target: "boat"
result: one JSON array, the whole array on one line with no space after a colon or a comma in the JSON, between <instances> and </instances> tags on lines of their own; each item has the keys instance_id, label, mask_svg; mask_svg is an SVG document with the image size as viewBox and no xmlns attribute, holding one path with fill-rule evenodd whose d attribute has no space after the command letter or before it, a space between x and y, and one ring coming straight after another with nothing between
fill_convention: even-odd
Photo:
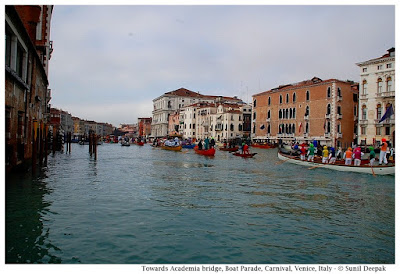
<instances>
[{"instance_id":1,"label":"boat","mask_svg":"<svg viewBox=\"0 0 400 274\"><path fill-rule=\"evenodd\" d=\"M130 146L130 143L128 142L125 142L121 143L121 146Z\"/></svg>"},{"instance_id":2,"label":"boat","mask_svg":"<svg viewBox=\"0 0 400 274\"><path fill-rule=\"evenodd\" d=\"M244 154L239 152L235 152L234 154L233 152L233 155L238 156L245 158L251 158L258 153L254 153Z\"/></svg>"},{"instance_id":3,"label":"boat","mask_svg":"<svg viewBox=\"0 0 400 274\"><path fill-rule=\"evenodd\" d=\"M197 145L193 144L186 144L182 145L182 148L192 149Z\"/></svg>"},{"instance_id":4,"label":"boat","mask_svg":"<svg viewBox=\"0 0 400 274\"><path fill-rule=\"evenodd\" d=\"M144 142L134 142L134 144L141 146L145 145L144 144Z\"/></svg>"},{"instance_id":5,"label":"boat","mask_svg":"<svg viewBox=\"0 0 400 274\"><path fill-rule=\"evenodd\" d=\"M239 150L239 148L238 147L234 147L228 148L220 147L219 150L223 151L227 151L234 152Z\"/></svg>"},{"instance_id":6,"label":"boat","mask_svg":"<svg viewBox=\"0 0 400 274\"><path fill-rule=\"evenodd\" d=\"M253 147L267 149L274 148L278 146L274 144L269 144L267 143L263 144L255 143L251 145Z\"/></svg>"},{"instance_id":7,"label":"boat","mask_svg":"<svg viewBox=\"0 0 400 274\"><path fill-rule=\"evenodd\" d=\"M362 163L360 166L356 166L344 165L342 160L334 164L324 164L318 161L313 162L303 161L297 156L293 156L288 154L285 154L280 151L278 153L278 158L286 162L306 166L316 168L324 168L333 170L342 171L354 172L371 174L384 175L395 175L395 164L383 165L379 165L371 167L368 162L366 165Z\"/></svg>"},{"instance_id":8,"label":"boat","mask_svg":"<svg viewBox=\"0 0 400 274\"><path fill-rule=\"evenodd\" d=\"M180 146L167 146L165 145L160 147L165 150L176 151L181 151L182 147L183 146L178 145Z\"/></svg>"},{"instance_id":9,"label":"boat","mask_svg":"<svg viewBox=\"0 0 400 274\"><path fill-rule=\"evenodd\" d=\"M213 148L211 148L207 150L199 150L197 145L196 147L195 145L194 149L195 153L206 156L214 156L215 154L215 149Z\"/></svg>"}]
</instances>

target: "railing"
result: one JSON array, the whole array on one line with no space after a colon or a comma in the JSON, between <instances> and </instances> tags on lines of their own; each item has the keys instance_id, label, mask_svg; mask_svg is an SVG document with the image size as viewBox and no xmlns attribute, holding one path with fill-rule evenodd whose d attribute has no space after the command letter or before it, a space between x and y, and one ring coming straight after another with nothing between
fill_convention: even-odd
<instances>
[{"instance_id":1,"label":"railing","mask_svg":"<svg viewBox=\"0 0 400 274\"><path fill-rule=\"evenodd\" d=\"M337 114L337 119L342 119L342 114Z\"/></svg>"},{"instance_id":2,"label":"railing","mask_svg":"<svg viewBox=\"0 0 400 274\"><path fill-rule=\"evenodd\" d=\"M336 138L342 138L342 133L337 133L336 136Z\"/></svg>"},{"instance_id":3,"label":"railing","mask_svg":"<svg viewBox=\"0 0 400 274\"><path fill-rule=\"evenodd\" d=\"M391 91L387 92L383 92L381 93L381 97L394 97L395 96L395 92L394 91Z\"/></svg>"},{"instance_id":4,"label":"railing","mask_svg":"<svg viewBox=\"0 0 400 274\"><path fill-rule=\"evenodd\" d=\"M267 117L266 122L270 122L270 120L272 119L268 118Z\"/></svg>"},{"instance_id":5,"label":"railing","mask_svg":"<svg viewBox=\"0 0 400 274\"><path fill-rule=\"evenodd\" d=\"M326 114L325 117L327 119L329 119L331 115L332 114Z\"/></svg>"},{"instance_id":6,"label":"railing","mask_svg":"<svg viewBox=\"0 0 400 274\"><path fill-rule=\"evenodd\" d=\"M304 137L309 137L309 134L308 133L304 133L303 136Z\"/></svg>"},{"instance_id":7,"label":"railing","mask_svg":"<svg viewBox=\"0 0 400 274\"><path fill-rule=\"evenodd\" d=\"M368 120L364 119L360 119L359 122L360 125L367 125L368 124Z\"/></svg>"},{"instance_id":8,"label":"railing","mask_svg":"<svg viewBox=\"0 0 400 274\"><path fill-rule=\"evenodd\" d=\"M308 121L309 119L309 115L305 115L307 116L304 116L304 120Z\"/></svg>"},{"instance_id":9,"label":"railing","mask_svg":"<svg viewBox=\"0 0 400 274\"><path fill-rule=\"evenodd\" d=\"M337 96L337 101L342 101L343 97L341 96Z\"/></svg>"},{"instance_id":10,"label":"railing","mask_svg":"<svg viewBox=\"0 0 400 274\"><path fill-rule=\"evenodd\" d=\"M324 136L326 138L328 138L332 135L329 133L325 133Z\"/></svg>"}]
</instances>

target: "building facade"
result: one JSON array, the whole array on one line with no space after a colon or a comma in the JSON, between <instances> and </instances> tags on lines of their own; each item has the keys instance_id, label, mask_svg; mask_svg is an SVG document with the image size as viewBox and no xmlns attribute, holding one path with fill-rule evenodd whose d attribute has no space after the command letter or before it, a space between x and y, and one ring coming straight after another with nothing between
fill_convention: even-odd
<instances>
[{"instance_id":1,"label":"building facade","mask_svg":"<svg viewBox=\"0 0 400 274\"><path fill-rule=\"evenodd\" d=\"M50 92L48 78L48 62L51 56L49 34L50 23L53 7L36 5L26 6L19 6L5 5L5 109L6 173L19 166L24 168L35 167L37 162L43 160L43 151L46 144L46 139L50 116L49 111ZM38 28L40 24L48 26L48 29ZM43 62L42 56L46 56L47 63ZM42 44L49 47L41 47Z\"/></svg>"},{"instance_id":2,"label":"building facade","mask_svg":"<svg viewBox=\"0 0 400 274\"><path fill-rule=\"evenodd\" d=\"M222 103L222 102L235 104L242 101L235 97L212 96L208 95L203 95L198 92L194 92L184 88L180 88L180 89L168 92L157 98L153 100L153 105L151 133L152 137L164 137L168 135L168 128L169 116L177 111L179 111L187 106L192 105L196 103Z\"/></svg>"},{"instance_id":3,"label":"building facade","mask_svg":"<svg viewBox=\"0 0 400 274\"><path fill-rule=\"evenodd\" d=\"M395 117L394 113L395 105L395 48L391 48L381 57L355 64L360 67L360 85L359 110L358 143L363 144L371 145L379 144L383 138L394 144L395 140Z\"/></svg>"},{"instance_id":4,"label":"building facade","mask_svg":"<svg viewBox=\"0 0 400 274\"><path fill-rule=\"evenodd\" d=\"M152 118L138 118L138 131L139 136L144 136L142 137L148 138L151 134L151 130Z\"/></svg>"},{"instance_id":5,"label":"building facade","mask_svg":"<svg viewBox=\"0 0 400 274\"><path fill-rule=\"evenodd\" d=\"M253 140L260 140L276 142L291 142L295 140L301 142L309 142L315 140L319 141L321 145L349 146L354 142L356 130L358 91L354 82L346 81L341 81L336 79L322 80L320 78L314 77L313 79L304 81L298 83L283 85L265 92L253 95L252 132L251 136Z\"/></svg>"}]
</instances>

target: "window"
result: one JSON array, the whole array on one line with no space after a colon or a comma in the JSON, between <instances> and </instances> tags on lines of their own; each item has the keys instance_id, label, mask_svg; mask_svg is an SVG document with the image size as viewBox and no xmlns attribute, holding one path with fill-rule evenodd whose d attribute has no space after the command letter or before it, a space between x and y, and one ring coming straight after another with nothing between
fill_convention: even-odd
<instances>
[{"instance_id":1,"label":"window","mask_svg":"<svg viewBox=\"0 0 400 274\"><path fill-rule=\"evenodd\" d=\"M286 94L286 103L289 103L289 94Z\"/></svg>"},{"instance_id":2,"label":"window","mask_svg":"<svg viewBox=\"0 0 400 274\"><path fill-rule=\"evenodd\" d=\"M362 120L366 120L367 118L367 108L364 104L362 107Z\"/></svg>"},{"instance_id":3,"label":"window","mask_svg":"<svg viewBox=\"0 0 400 274\"><path fill-rule=\"evenodd\" d=\"M392 63L390 63L386 65L386 68L392 68Z\"/></svg>"},{"instance_id":4,"label":"window","mask_svg":"<svg viewBox=\"0 0 400 274\"><path fill-rule=\"evenodd\" d=\"M327 97L330 98L331 96L331 89L332 88L328 87L327 92Z\"/></svg>"},{"instance_id":5,"label":"window","mask_svg":"<svg viewBox=\"0 0 400 274\"><path fill-rule=\"evenodd\" d=\"M256 112L254 112L253 114L253 118L255 121L256 117Z\"/></svg>"},{"instance_id":6,"label":"window","mask_svg":"<svg viewBox=\"0 0 400 274\"><path fill-rule=\"evenodd\" d=\"M343 96L341 94L341 90L339 87L337 90L337 96L339 97Z\"/></svg>"},{"instance_id":7,"label":"window","mask_svg":"<svg viewBox=\"0 0 400 274\"><path fill-rule=\"evenodd\" d=\"M361 134L364 135L366 134L366 127L361 127Z\"/></svg>"},{"instance_id":8,"label":"window","mask_svg":"<svg viewBox=\"0 0 400 274\"><path fill-rule=\"evenodd\" d=\"M326 114L329 115L331 114L331 106L329 103L327 106L327 110Z\"/></svg>"},{"instance_id":9,"label":"window","mask_svg":"<svg viewBox=\"0 0 400 274\"><path fill-rule=\"evenodd\" d=\"M270 128L270 124L268 124L267 129L267 133L270 134L271 132Z\"/></svg>"},{"instance_id":10,"label":"window","mask_svg":"<svg viewBox=\"0 0 400 274\"><path fill-rule=\"evenodd\" d=\"M307 106L306 109L305 116L309 116L309 106Z\"/></svg>"},{"instance_id":11,"label":"window","mask_svg":"<svg viewBox=\"0 0 400 274\"><path fill-rule=\"evenodd\" d=\"M268 97L268 105L271 105L271 97Z\"/></svg>"},{"instance_id":12,"label":"window","mask_svg":"<svg viewBox=\"0 0 400 274\"><path fill-rule=\"evenodd\" d=\"M267 117L269 120L270 118L270 110L268 110Z\"/></svg>"},{"instance_id":13,"label":"window","mask_svg":"<svg viewBox=\"0 0 400 274\"><path fill-rule=\"evenodd\" d=\"M389 77L387 79L387 92L391 92L392 90L392 79L393 78Z\"/></svg>"},{"instance_id":14,"label":"window","mask_svg":"<svg viewBox=\"0 0 400 274\"><path fill-rule=\"evenodd\" d=\"M378 93L382 93L382 89L383 83L381 78L378 78L378 87L377 91Z\"/></svg>"},{"instance_id":15,"label":"window","mask_svg":"<svg viewBox=\"0 0 400 274\"><path fill-rule=\"evenodd\" d=\"M305 133L309 133L309 123L307 122L305 126Z\"/></svg>"},{"instance_id":16,"label":"window","mask_svg":"<svg viewBox=\"0 0 400 274\"><path fill-rule=\"evenodd\" d=\"M295 120L296 116L296 110L297 109L293 108L293 117Z\"/></svg>"},{"instance_id":17,"label":"window","mask_svg":"<svg viewBox=\"0 0 400 274\"><path fill-rule=\"evenodd\" d=\"M378 120L382 118L382 108L381 104L378 104L377 107L377 118Z\"/></svg>"},{"instance_id":18,"label":"window","mask_svg":"<svg viewBox=\"0 0 400 274\"><path fill-rule=\"evenodd\" d=\"M368 85L366 80L363 80L362 87L362 92L363 90L362 94L365 95L367 94L367 89Z\"/></svg>"},{"instance_id":19,"label":"window","mask_svg":"<svg viewBox=\"0 0 400 274\"><path fill-rule=\"evenodd\" d=\"M329 133L331 132L331 122L329 121L328 120L327 125L326 132Z\"/></svg>"},{"instance_id":20,"label":"window","mask_svg":"<svg viewBox=\"0 0 400 274\"><path fill-rule=\"evenodd\" d=\"M381 135L381 127L376 127L376 135Z\"/></svg>"},{"instance_id":21,"label":"window","mask_svg":"<svg viewBox=\"0 0 400 274\"><path fill-rule=\"evenodd\" d=\"M243 130L243 128L242 124L239 124L238 126L238 130L241 131Z\"/></svg>"},{"instance_id":22,"label":"window","mask_svg":"<svg viewBox=\"0 0 400 274\"><path fill-rule=\"evenodd\" d=\"M6 42L5 63L9 68L11 65L11 38L12 36L10 32L9 32L6 27L6 38L5 36Z\"/></svg>"},{"instance_id":23,"label":"window","mask_svg":"<svg viewBox=\"0 0 400 274\"><path fill-rule=\"evenodd\" d=\"M341 133L341 126L340 122L337 126L337 132L340 133Z\"/></svg>"},{"instance_id":24,"label":"window","mask_svg":"<svg viewBox=\"0 0 400 274\"><path fill-rule=\"evenodd\" d=\"M390 135L390 127L385 127L385 135Z\"/></svg>"},{"instance_id":25,"label":"window","mask_svg":"<svg viewBox=\"0 0 400 274\"><path fill-rule=\"evenodd\" d=\"M280 108L279 112L278 116L279 114L279 119L282 119L282 110Z\"/></svg>"},{"instance_id":26,"label":"window","mask_svg":"<svg viewBox=\"0 0 400 274\"><path fill-rule=\"evenodd\" d=\"M296 93L293 93L293 103L297 102L296 101Z\"/></svg>"},{"instance_id":27,"label":"window","mask_svg":"<svg viewBox=\"0 0 400 274\"><path fill-rule=\"evenodd\" d=\"M382 70L382 65L378 65L377 68L377 70Z\"/></svg>"},{"instance_id":28,"label":"window","mask_svg":"<svg viewBox=\"0 0 400 274\"><path fill-rule=\"evenodd\" d=\"M286 119L290 118L289 117L289 111L290 110L286 109Z\"/></svg>"},{"instance_id":29,"label":"window","mask_svg":"<svg viewBox=\"0 0 400 274\"><path fill-rule=\"evenodd\" d=\"M230 130L233 131L234 131L234 125L232 123L230 126Z\"/></svg>"},{"instance_id":30,"label":"window","mask_svg":"<svg viewBox=\"0 0 400 274\"><path fill-rule=\"evenodd\" d=\"M306 101L309 101L310 99L310 93L307 89L306 94Z\"/></svg>"},{"instance_id":31,"label":"window","mask_svg":"<svg viewBox=\"0 0 400 274\"><path fill-rule=\"evenodd\" d=\"M292 113L293 115L292 110L290 107L289 112L289 118L292 119Z\"/></svg>"},{"instance_id":32,"label":"window","mask_svg":"<svg viewBox=\"0 0 400 274\"><path fill-rule=\"evenodd\" d=\"M17 59L16 66L16 71L19 77L20 76L22 79L23 71L23 66L24 56L24 52L21 45L19 44L18 43L17 50L17 54L16 61Z\"/></svg>"},{"instance_id":33,"label":"window","mask_svg":"<svg viewBox=\"0 0 400 274\"><path fill-rule=\"evenodd\" d=\"M282 104L283 100L282 95L280 95L279 100L280 104Z\"/></svg>"},{"instance_id":34,"label":"window","mask_svg":"<svg viewBox=\"0 0 400 274\"><path fill-rule=\"evenodd\" d=\"M256 100L254 100L253 105L255 108L256 106Z\"/></svg>"},{"instance_id":35,"label":"window","mask_svg":"<svg viewBox=\"0 0 400 274\"><path fill-rule=\"evenodd\" d=\"M362 70L363 72L367 72L367 68L363 68Z\"/></svg>"}]
</instances>

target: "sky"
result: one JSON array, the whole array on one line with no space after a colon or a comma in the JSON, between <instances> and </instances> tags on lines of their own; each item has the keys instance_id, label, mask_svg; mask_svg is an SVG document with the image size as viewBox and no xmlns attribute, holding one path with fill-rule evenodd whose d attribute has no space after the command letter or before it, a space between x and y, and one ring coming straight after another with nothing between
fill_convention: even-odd
<instances>
[{"instance_id":1,"label":"sky","mask_svg":"<svg viewBox=\"0 0 400 274\"><path fill-rule=\"evenodd\" d=\"M52 92L51 107L60 108L82 119L111 123L116 126L122 123L137 123L138 117L152 117L153 100L167 92L182 88L208 95L236 96L250 103L254 94L271 89L280 85L298 82L312 78L348 80L359 81L359 68L356 63L380 57L390 48L395 46L395 6L355 5L314 6L310 5L293 6L261 5L98 5L79 6L75 5L55 5L51 22L51 38L54 48L49 68L49 81Z\"/></svg>"}]
</instances>

